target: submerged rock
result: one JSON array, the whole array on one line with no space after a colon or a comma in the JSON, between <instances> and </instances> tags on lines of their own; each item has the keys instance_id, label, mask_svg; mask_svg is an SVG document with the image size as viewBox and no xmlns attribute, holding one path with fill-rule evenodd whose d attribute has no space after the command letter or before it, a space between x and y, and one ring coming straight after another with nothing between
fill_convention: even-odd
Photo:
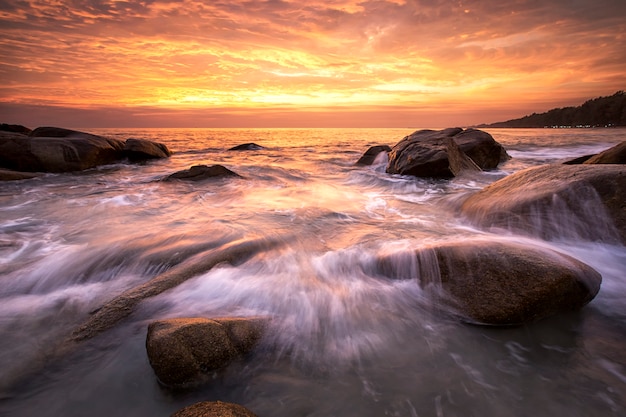
<instances>
[{"instance_id":1,"label":"submerged rock","mask_svg":"<svg viewBox=\"0 0 626 417\"><path fill-rule=\"evenodd\" d=\"M149 325L146 343L147 354L151 365L160 382L168 386L184 386L196 384L206 379L207 372L219 369L229 364L234 360L250 352L256 345L260 339L267 323L267 319L256 317L251 318L221 318L217 319L195 318L187 318L163 320L154 322Z\"/></svg>"},{"instance_id":2,"label":"submerged rock","mask_svg":"<svg viewBox=\"0 0 626 417\"><path fill-rule=\"evenodd\" d=\"M63 172L78 171L116 162L127 157L124 141L57 127L38 127L28 135L8 132L0 132L0 166L13 170L28 172ZM156 147L167 149L165 145L155 144Z\"/></svg>"},{"instance_id":3,"label":"submerged rock","mask_svg":"<svg viewBox=\"0 0 626 417\"><path fill-rule=\"evenodd\" d=\"M367 166L372 165L376 158L380 153L385 152L389 153L392 148L387 145L377 145L369 148L360 158L355 164L356 165Z\"/></svg>"},{"instance_id":4,"label":"submerged rock","mask_svg":"<svg viewBox=\"0 0 626 417\"><path fill-rule=\"evenodd\" d=\"M439 306L468 322L476 324L504 326L518 325L533 322L560 312L578 310L591 301L598 292L602 281L601 275L589 266L569 256L545 247L500 241L475 239L442 244L418 250L413 260L417 265L413 270L420 284ZM410 271L396 260L408 258L395 256L395 262L389 256L379 260L379 271L389 277L398 278L398 270Z\"/></svg>"},{"instance_id":5,"label":"submerged rock","mask_svg":"<svg viewBox=\"0 0 626 417\"><path fill-rule=\"evenodd\" d=\"M221 165L214 165L210 166L204 165L196 165L186 170L179 171L164 178L163 181L181 180L184 181L201 181L214 178L235 177L242 178L240 175Z\"/></svg>"},{"instance_id":6,"label":"submerged rock","mask_svg":"<svg viewBox=\"0 0 626 417\"><path fill-rule=\"evenodd\" d=\"M1 169L0 167L0 181L10 181L27 179L31 179L36 177L39 175L32 173L23 172Z\"/></svg>"},{"instance_id":7,"label":"submerged rock","mask_svg":"<svg viewBox=\"0 0 626 417\"><path fill-rule=\"evenodd\" d=\"M265 149L264 147L255 143L245 143L233 147L227 150L232 151L240 151L257 150L261 150Z\"/></svg>"},{"instance_id":8,"label":"submerged rock","mask_svg":"<svg viewBox=\"0 0 626 417\"><path fill-rule=\"evenodd\" d=\"M460 150L451 138L463 130L459 128L452 128L440 131L424 130L418 131L406 137L393 147L389 155L389 161L386 169L387 173L393 174L410 175L418 177L439 178L451 178L457 175L464 169L479 170Z\"/></svg>"},{"instance_id":9,"label":"submerged rock","mask_svg":"<svg viewBox=\"0 0 626 417\"><path fill-rule=\"evenodd\" d=\"M497 181L471 196L462 204L461 212L478 226L503 228L544 238L567 237L593 240L626 242L626 166L606 164L598 165L573 165L551 164L520 171Z\"/></svg>"},{"instance_id":10,"label":"submerged rock","mask_svg":"<svg viewBox=\"0 0 626 417\"><path fill-rule=\"evenodd\" d=\"M172 415L171 417L257 417L254 413L239 404L220 402L222 401L210 402L206 401L191 405L180 410Z\"/></svg>"}]
</instances>

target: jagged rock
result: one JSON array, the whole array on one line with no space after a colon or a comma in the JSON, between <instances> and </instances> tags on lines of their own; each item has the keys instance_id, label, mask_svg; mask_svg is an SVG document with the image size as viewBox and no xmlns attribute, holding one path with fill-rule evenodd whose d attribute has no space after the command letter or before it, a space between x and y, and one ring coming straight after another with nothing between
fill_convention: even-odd
<instances>
[{"instance_id":1,"label":"jagged rock","mask_svg":"<svg viewBox=\"0 0 626 417\"><path fill-rule=\"evenodd\" d=\"M387 153L391 151L391 147L387 145L376 145L378 146L373 146L368 149L360 158L355 165L367 166L372 164L375 160L378 155L383 152L387 152Z\"/></svg>"},{"instance_id":2,"label":"jagged rock","mask_svg":"<svg viewBox=\"0 0 626 417\"><path fill-rule=\"evenodd\" d=\"M406 271L415 271L421 287L431 296L437 305L468 322L476 324L506 326L530 323L560 312L578 310L591 301L598 292L602 281L601 275L589 266L567 255L557 252L546 247L494 240L470 239L462 241L445 243L417 250L413 260L406 256L384 257L379 260L378 268L381 273L392 278L407 278ZM416 266L411 268L401 263L416 262Z\"/></svg>"},{"instance_id":3,"label":"jagged rock","mask_svg":"<svg viewBox=\"0 0 626 417\"><path fill-rule=\"evenodd\" d=\"M482 227L497 227L546 238L560 237L608 241L620 240L626 243L626 166L618 164L593 164L573 165L551 164L520 171L495 182L482 190L472 195L462 203L461 212L476 224Z\"/></svg>"},{"instance_id":4,"label":"jagged rock","mask_svg":"<svg viewBox=\"0 0 626 417\"><path fill-rule=\"evenodd\" d=\"M465 154L454 141L454 137L463 132L462 128L451 128L439 131L427 130L420 130L406 137L393 147L390 153L386 172L392 174L411 175L419 177L434 178L452 178L465 170L480 171L480 167Z\"/></svg>"},{"instance_id":5,"label":"jagged rock","mask_svg":"<svg viewBox=\"0 0 626 417\"><path fill-rule=\"evenodd\" d=\"M166 158L172 155L171 151L163 144L147 140L130 138L125 141L123 151L125 156L132 161L141 161L145 160Z\"/></svg>"},{"instance_id":6,"label":"jagged rock","mask_svg":"<svg viewBox=\"0 0 626 417\"><path fill-rule=\"evenodd\" d=\"M220 401L212 402L207 401L194 404L184 408L173 414L171 417L257 417L254 413L242 406L237 404L221 402Z\"/></svg>"},{"instance_id":7,"label":"jagged rock","mask_svg":"<svg viewBox=\"0 0 626 417\"><path fill-rule=\"evenodd\" d=\"M583 162L585 164L626 164L626 141L619 144L600 153L591 157Z\"/></svg>"},{"instance_id":8,"label":"jagged rock","mask_svg":"<svg viewBox=\"0 0 626 417\"><path fill-rule=\"evenodd\" d=\"M221 165L214 165L210 166L204 165L196 165L186 170L182 170L170 175L163 179L165 181L179 180L186 181L201 181L214 178L235 177L241 178L240 175L228 169Z\"/></svg>"},{"instance_id":9,"label":"jagged rock","mask_svg":"<svg viewBox=\"0 0 626 417\"><path fill-rule=\"evenodd\" d=\"M254 143L245 143L233 147L227 150L232 151L238 151L257 150L261 150L265 149L264 147Z\"/></svg>"},{"instance_id":10,"label":"jagged rock","mask_svg":"<svg viewBox=\"0 0 626 417\"><path fill-rule=\"evenodd\" d=\"M217 319L195 318L187 318L163 320L154 322L149 325L146 343L146 347L150 363L160 382L168 386L182 386L193 385L203 381L206 377L207 372L222 368L252 350L261 338L267 322L264 318L255 317L253 318L221 318Z\"/></svg>"}]
</instances>

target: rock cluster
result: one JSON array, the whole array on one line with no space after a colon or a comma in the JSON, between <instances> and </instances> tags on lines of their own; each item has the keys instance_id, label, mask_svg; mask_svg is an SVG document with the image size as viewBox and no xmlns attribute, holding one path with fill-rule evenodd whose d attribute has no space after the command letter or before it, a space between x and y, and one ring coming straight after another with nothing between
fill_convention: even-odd
<instances>
[{"instance_id":1,"label":"rock cluster","mask_svg":"<svg viewBox=\"0 0 626 417\"><path fill-rule=\"evenodd\" d=\"M66 172L83 170L127 159L134 161L168 157L172 154L165 145L145 140L131 139L124 141L72 130L55 127L39 127L29 132L25 130L15 128L11 131L4 130L0 131L0 168L16 171L27 172Z\"/></svg>"}]
</instances>

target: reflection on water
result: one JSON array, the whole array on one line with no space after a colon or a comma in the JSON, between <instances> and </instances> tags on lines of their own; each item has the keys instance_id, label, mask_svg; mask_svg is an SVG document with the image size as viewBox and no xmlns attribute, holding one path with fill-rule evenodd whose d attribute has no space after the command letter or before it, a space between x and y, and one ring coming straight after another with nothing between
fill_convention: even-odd
<instances>
[{"instance_id":1,"label":"reflection on water","mask_svg":"<svg viewBox=\"0 0 626 417\"><path fill-rule=\"evenodd\" d=\"M416 284L417 266L399 259L393 281L374 267L377 258L435 242L490 234L463 222L455 210L467 195L519 168L600 151L619 141L612 130L497 130L492 133L516 157L496 171L445 181L424 180L384 174L385 159L370 167L354 167L354 163L370 145L394 144L412 130L357 129L171 130L99 131L113 136L146 138L166 142L176 153L168 160L133 166L119 164L74 174L51 174L34 180L0 184L0 411L1 415L166 415L196 400L218 400L242 403L261 416L496 416L605 416L626 413L626 310L624 306L626 256L623 246L607 241L590 242L561 220L547 220L561 232L542 236L549 244L584 261L603 273L603 286L597 298L581 312L514 329L487 329L462 325L441 314ZM261 349L251 357L215 375L211 383L194 392L172 393L158 387L144 351L146 324L156 317L265 315L272 318L271 330ZM193 256L215 250L233 241L268 237L283 240L287 245L261 252L237 266L221 265L194 277L178 287L143 302L129 319L74 351L56 354L57 346L93 311L111 298L170 269ZM158 182L165 175L192 165L221 163L244 177L193 184ZM252 141L266 147L256 152L227 152L228 147ZM500 231L499 239L521 240L514 230Z\"/></svg>"}]
</instances>

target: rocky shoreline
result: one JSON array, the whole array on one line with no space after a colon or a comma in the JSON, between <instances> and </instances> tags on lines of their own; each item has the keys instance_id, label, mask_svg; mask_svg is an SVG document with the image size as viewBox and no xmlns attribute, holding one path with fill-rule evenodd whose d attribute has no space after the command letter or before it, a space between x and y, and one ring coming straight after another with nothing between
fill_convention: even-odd
<instances>
[{"instance_id":1,"label":"rocky shoreline","mask_svg":"<svg viewBox=\"0 0 626 417\"><path fill-rule=\"evenodd\" d=\"M465 240L415 248L412 252L381 256L377 261L376 270L380 279L415 279L444 315L449 315L467 323L494 326L517 326L531 323L559 313L581 309L600 292L602 276L588 265L548 247L524 241L516 244L484 239ZM457 208L459 215L483 230L502 229L541 238L547 226L541 220L566 210L582 225L592 224L597 233L582 238L603 240L623 245L626 241L626 176L624 142L600 154L561 164L552 164L527 169L508 176L467 197ZM183 317L152 322L147 329L146 352L157 379L165 387L191 389L208 381L207 375L246 357L272 329L271 319L263 317ZM0 180L29 180L44 172L70 172L122 161L130 163L169 157L171 153L164 144L136 139L121 141L71 130L49 127L34 129L5 125L15 131L0 131ZM451 128L439 131L421 130L406 137L392 147L382 145L369 149L356 164L361 166L370 165L383 153L388 153L387 174L447 179L469 172L494 169L509 158L506 150L487 133L476 129ZM107 330L129 315L140 301L166 290L223 262L238 264L261 251L271 249L284 243L260 240L240 243L197 253L142 286L130 290L104 305L75 330L69 342L77 343ZM214 178L242 178L238 174L220 165L204 165L164 176L163 181L202 181ZM234 404L204 402L183 409L173 416L255 416L252 412ZM243 144L237 150L254 151L264 149L257 144ZM406 271L415 271L415 276L405 276Z\"/></svg>"}]
</instances>

